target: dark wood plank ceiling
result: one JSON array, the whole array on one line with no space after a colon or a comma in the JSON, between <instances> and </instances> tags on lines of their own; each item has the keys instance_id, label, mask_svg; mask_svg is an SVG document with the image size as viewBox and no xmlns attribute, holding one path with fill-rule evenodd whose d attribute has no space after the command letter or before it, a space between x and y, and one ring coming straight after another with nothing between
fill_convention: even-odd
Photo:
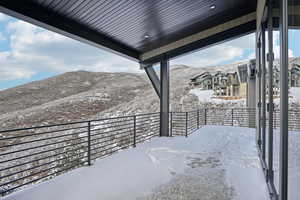
<instances>
[{"instance_id":1,"label":"dark wood plank ceiling","mask_svg":"<svg viewBox=\"0 0 300 200\"><path fill-rule=\"evenodd\" d=\"M15 13L27 16L41 22L78 35L76 32L80 32L79 36L91 41L103 43L107 47L125 54L130 57L138 59L138 55L142 53L159 47L198 32L252 12L256 11L256 0L21 0L0 0L0 7L14 12L13 15L18 17ZM10 11L5 13L11 14Z\"/></svg>"}]
</instances>

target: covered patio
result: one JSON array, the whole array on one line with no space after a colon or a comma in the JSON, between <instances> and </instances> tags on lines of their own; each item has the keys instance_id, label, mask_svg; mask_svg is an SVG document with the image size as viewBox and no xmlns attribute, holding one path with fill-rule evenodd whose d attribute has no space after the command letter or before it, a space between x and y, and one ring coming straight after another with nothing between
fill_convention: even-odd
<instances>
[{"instance_id":1,"label":"covered patio","mask_svg":"<svg viewBox=\"0 0 300 200\"><path fill-rule=\"evenodd\" d=\"M140 63L141 69L145 70L160 100L159 125L159 135L168 137L155 139L153 148L172 148L172 141L178 142L184 146L183 150L192 152L183 156L181 170L190 168L195 170L199 166L213 165L212 169L224 169L226 174L222 183L214 188L228 191L228 200L236 192L243 199L250 197L254 199L267 199L268 194L271 199L288 200L288 135L289 131L288 90L288 28L296 28L300 25L297 16L299 9L288 9L298 5L297 1L280 0L272 1L226 0L218 1L214 0L182 1L167 0L163 1L130 1L56 0L1 0L0 5L0 11L7 14L69 37L126 57ZM249 73L256 78L256 100L250 109L256 109L256 135L250 133L246 136L242 130L238 131L231 144L232 148L225 157L217 154L227 147L226 139L235 131L230 129L226 133L215 131L212 135L210 130L200 129L201 134L195 134L186 140L169 138L171 134L169 92L169 60L179 56L248 34L256 32L256 64L251 68ZM273 95L266 99L266 66L272 72L274 58L273 47L273 28L280 31L280 122L278 183L276 188L274 177L274 149L273 128L266 129L267 123L269 127L273 127ZM6 199L45 199L54 194L62 200L66 190L59 186L65 180L75 178L70 185L64 184L65 188L74 194L82 188L76 184L84 179L83 175L91 176L90 171L95 170L100 173L102 166L94 165L90 169L84 168L78 169L81 173L74 171L31 189L8 196ZM254 175L241 178L239 182L232 182L233 194L229 192L231 186L226 184L225 177L231 177L230 173L238 173L235 178L245 173ZM142 146L106 159L108 164L117 158L122 159L122 154L143 154ZM146 194L127 184L124 193L138 196ZM90 165L90 130L91 122L84 122L88 124L88 165ZM148 162L144 154L141 158L139 165L131 166L127 168L135 167L136 171ZM159 183L164 184L171 180L173 171L163 174L157 171L161 178L166 176L168 181ZM53 185L51 194L42 197L43 192L48 184ZM273 80L271 74L268 79L269 85L269 94L273 94ZM160 78L153 67L159 64L160 68ZM107 195L114 195L114 190L106 189ZM141 184L144 180L135 180L130 184ZM86 187L85 196L94 194ZM219 199L227 199L226 194L220 193ZM212 177L208 169L207 180L213 181ZM112 172L111 178L124 175ZM197 148L188 149L195 142L201 142L196 144ZM171 141L165 145L161 145L160 141ZM133 116L134 127L136 131L136 118ZM242 167L234 165L230 162L240 163ZM241 159L244 156L248 157L250 161ZM186 114L186 128L188 123L188 114ZM152 161L156 162L158 157L152 157ZM154 190L156 184L149 183ZM202 192L200 186L195 192ZM245 145L250 150L244 152ZM257 160L261 161L261 170ZM24 149L12 152L19 153ZM85 179L87 185L90 179ZM296 19L288 22L289 18ZM267 184L263 183L264 176ZM222 177L222 170L218 171ZM115 188L112 183L110 189ZM255 186L262 186L254 190ZM159 191L155 193L165 195ZM258 151L259 156L254 158ZM37 196L33 198L28 194ZM12 154L8 151L5 155ZM14 181L6 181L7 184ZM165 172L169 170L166 166Z\"/></svg>"},{"instance_id":2,"label":"covered patio","mask_svg":"<svg viewBox=\"0 0 300 200\"><path fill-rule=\"evenodd\" d=\"M90 167L80 168L43 183L31 186L2 199L7 200L51 200L57 198L67 200L80 200L84 199L95 200L102 199L111 200L122 199L127 200L136 199L140 200L171 199L196 199L207 200L211 199L222 200L233 199L254 200L263 200L268 199L269 195L260 163L255 142L255 129L235 127L205 126L187 137L174 137L170 138L158 137L139 145L135 148L128 149L108 157L98 160Z\"/></svg>"}]
</instances>

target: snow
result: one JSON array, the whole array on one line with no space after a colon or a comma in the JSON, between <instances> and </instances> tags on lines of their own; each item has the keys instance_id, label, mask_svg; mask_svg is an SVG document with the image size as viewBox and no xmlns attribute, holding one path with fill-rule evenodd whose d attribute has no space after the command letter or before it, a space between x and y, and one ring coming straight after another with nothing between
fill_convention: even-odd
<instances>
[{"instance_id":1,"label":"snow","mask_svg":"<svg viewBox=\"0 0 300 200\"><path fill-rule=\"evenodd\" d=\"M289 200L299 200L300 194L299 186L300 184L300 144L299 146L300 140L300 132L296 131L289 131L289 148L288 163L289 167L288 184L288 192ZM278 192L279 188L279 160L280 138L280 133L279 129L275 129L274 132L274 153L273 151L274 157L274 176L275 186Z\"/></svg>"},{"instance_id":2,"label":"snow","mask_svg":"<svg viewBox=\"0 0 300 200\"><path fill-rule=\"evenodd\" d=\"M242 103L246 101L243 99L230 100L226 100L218 98L212 94L215 92L212 90L202 90L199 88L195 88L190 90L190 94L193 94L198 97L199 101L207 103L209 103L207 102L219 104L222 103Z\"/></svg>"},{"instance_id":3,"label":"snow","mask_svg":"<svg viewBox=\"0 0 300 200\"><path fill-rule=\"evenodd\" d=\"M205 103L213 103L217 104L232 103L245 104L245 99L227 100L216 98L213 93L214 93L213 90L202 90L199 88L195 88L190 90L190 94L192 94L198 97L199 101ZM289 93L290 99L289 98L290 103L300 103L300 87L292 87L289 89ZM276 98L275 97L274 102L277 106L280 102L280 98Z\"/></svg>"},{"instance_id":4,"label":"snow","mask_svg":"<svg viewBox=\"0 0 300 200\"><path fill-rule=\"evenodd\" d=\"M288 95L292 96L292 97L291 101L296 103L300 103L300 87L291 87L289 91L291 93Z\"/></svg>"},{"instance_id":5,"label":"snow","mask_svg":"<svg viewBox=\"0 0 300 200\"><path fill-rule=\"evenodd\" d=\"M218 100L220 99L215 99L211 98L213 97L213 90L201 90L197 88L193 89L192 90L191 88L190 93L196 95L200 101L207 102L209 102L213 100Z\"/></svg>"},{"instance_id":6,"label":"snow","mask_svg":"<svg viewBox=\"0 0 300 200\"><path fill-rule=\"evenodd\" d=\"M269 198L255 143L255 130L247 128L206 126L187 137L157 138L139 145L135 148L128 149L108 157L95 161L92 166L77 169L48 181L28 187L22 191L16 192L3 198L3 200L50 200L54 199L69 200L80 200L84 199L93 200L103 199L108 200L120 199L125 200L140 199L162 199L166 196L170 199L197 199L200 195L204 199L223 199L264 200Z\"/></svg>"},{"instance_id":7,"label":"snow","mask_svg":"<svg viewBox=\"0 0 300 200\"><path fill-rule=\"evenodd\" d=\"M300 104L300 87L293 87L289 88L289 103L293 103ZM280 98L278 97L276 98L274 98L274 103L279 106L280 104Z\"/></svg>"}]
</instances>

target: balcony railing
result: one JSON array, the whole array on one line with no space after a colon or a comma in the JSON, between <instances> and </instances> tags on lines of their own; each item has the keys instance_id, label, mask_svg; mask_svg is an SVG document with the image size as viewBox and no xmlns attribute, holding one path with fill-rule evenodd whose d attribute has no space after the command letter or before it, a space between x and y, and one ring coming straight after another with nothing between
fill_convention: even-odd
<instances>
[{"instance_id":1,"label":"balcony railing","mask_svg":"<svg viewBox=\"0 0 300 200\"><path fill-rule=\"evenodd\" d=\"M70 123L51 125L0 131L0 181L1 194L4 195L24 186L38 182L42 180L49 179L72 169L86 165L90 165L92 161L98 158L106 156L125 148L134 147L139 143L159 135L159 113L149 113L137 115L76 122Z\"/></svg>"},{"instance_id":2,"label":"balcony railing","mask_svg":"<svg viewBox=\"0 0 300 200\"><path fill-rule=\"evenodd\" d=\"M89 166L95 159L107 156L126 148L133 147L140 143L159 135L160 131L160 113L148 113L143 114L102 119L34 127L13 129L0 131L0 187L1 195L6 195L24 186L36 183L45 180L50 179L65 172L83 166ZM256 109L239 108L229 109L209 108L185 112L170 112L170 136L187 136L201 127L205 125L235 126L255 128ZM291 130L300 130L300 111L290 111L290 126ZM274 111L274 128L278 127L278 111Z\"/></svg>"}]
</instances>

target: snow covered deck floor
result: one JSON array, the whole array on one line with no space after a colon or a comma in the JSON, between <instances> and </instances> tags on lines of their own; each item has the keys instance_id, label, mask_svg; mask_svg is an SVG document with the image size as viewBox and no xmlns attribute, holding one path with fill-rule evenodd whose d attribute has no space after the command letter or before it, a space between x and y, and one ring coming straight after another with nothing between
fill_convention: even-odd
<instances>
[{"instance_id":1,"label":"snow covered deck floor","mask_svg":"<svg viewBox=\"0 0 300 200\"><path fill-rule=\"evenodd\" d=\"M200 129L188 137L155 138L148 142L139 145L135 148L128 149L106 158L97 160L91 167L80 168L45 182L27 188L3 198L7 200L85 200L121 200L176 199L227 200L231 199L256 200L265 200L269 198L267 189L257 153L255 142L255 130L246 128L230 127L207 126Z\"/></svg>"}]
</instances>

